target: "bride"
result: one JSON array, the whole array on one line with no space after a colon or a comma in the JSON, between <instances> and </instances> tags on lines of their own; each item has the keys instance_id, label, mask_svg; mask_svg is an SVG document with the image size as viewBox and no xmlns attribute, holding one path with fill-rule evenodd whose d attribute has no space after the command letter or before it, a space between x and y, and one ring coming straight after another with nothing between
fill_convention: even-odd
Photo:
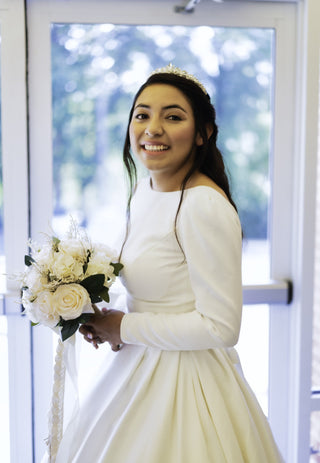
<instances>
[{"instance_id":1,"label":"bride","mask_svg":"<svg viewBox=\"0 0 320 463\"><path fill-rule=\"evenodd\" d=\"M105 342L110 343L113 352L109 351L99 377L94 379L90 392L81 408L77 425L66 427L56 459L57 463L278 463L283 461L275 443L268 423L253 393L242 375L238 357L234 347L237 342L241 323L242 299L241 268L242 234L236 207L231 196L222 156L216 145L218 132L215 120L215 112L205 88L195 77L171 65L154 72L139 90L133 102L124 147L124 161L130 180L127 227L118 258L124 266L120 276L126 289L126 305L123 310L105 309L98 311L80 330L86 340L96 347ZM135 161L142 163L148 171L148 177L137 182Z\"/></svg>"}]
</instances>

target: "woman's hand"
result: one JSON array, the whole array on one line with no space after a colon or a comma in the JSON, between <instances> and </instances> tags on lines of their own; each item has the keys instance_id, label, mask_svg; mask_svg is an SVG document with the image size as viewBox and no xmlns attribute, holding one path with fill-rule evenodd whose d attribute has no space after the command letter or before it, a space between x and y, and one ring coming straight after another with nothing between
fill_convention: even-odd
<instances>
[{"instance_id":1,"label":"woman's hand","mask_svg":"<svg viewBox=\"0 0 320 463\"><path fill-rule=\"evenodd\" d=\"M83 334L85 340L89 342L97 349L101 343L108 342L111 346L112 350L117 351L122 342L120 335L120 329L121 321L124 315L124 312L111 309L102 309L102 312L95 306L93 306L95 313L87 323L82 325L79 329L79 333Z\"/></svg>"}]
</instances>

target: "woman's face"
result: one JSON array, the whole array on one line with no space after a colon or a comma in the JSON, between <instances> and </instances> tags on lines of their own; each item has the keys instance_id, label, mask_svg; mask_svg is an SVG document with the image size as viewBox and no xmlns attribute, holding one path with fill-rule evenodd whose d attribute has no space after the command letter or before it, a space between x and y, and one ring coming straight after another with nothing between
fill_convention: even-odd
<instances>
[{"instance_id":1,"label":"woman's face","mask_svg":"<svg viewBox=\"0 0 320 463\"><path fill-rule=\"evenodd\" d=\"M165 84L152 84L144 89L136 101L132 118L130 123L129 130L131 148L136 157L140 160L149 171L152 178L156 175L158 179L168 177L177 180L179 188L182 180L192 164L196 146L202 144L201 136L195 133L195 123L191 105L183 93L173 86Z\"/></svg>"}]
</instances>

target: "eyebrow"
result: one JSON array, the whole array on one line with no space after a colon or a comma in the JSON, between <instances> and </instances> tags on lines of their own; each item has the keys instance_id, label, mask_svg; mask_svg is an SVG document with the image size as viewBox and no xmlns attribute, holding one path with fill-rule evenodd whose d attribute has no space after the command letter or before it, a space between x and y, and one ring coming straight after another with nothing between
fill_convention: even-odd
<instances>
[{"instance_id":1,"label":"eyebrow","mask_svg":"<svg viewBox=\"0 0 320 463\"><path fill-rule=\"evenodd\" d=\"M184 109L184 108L177 104L171 104L173 105L169 105L162 107L162 110L175 109L179 109L186 113L188 112ZM151 109L150 108L150 106L145 104L139 103L141 104L136 105L134 109L141 108Z\"/></svg>"}]
</instances>

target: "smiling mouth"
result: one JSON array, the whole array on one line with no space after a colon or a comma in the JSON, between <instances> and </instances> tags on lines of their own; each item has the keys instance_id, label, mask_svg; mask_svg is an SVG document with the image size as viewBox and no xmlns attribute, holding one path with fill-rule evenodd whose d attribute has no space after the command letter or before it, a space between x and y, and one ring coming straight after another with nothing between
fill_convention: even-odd
<instances>
[{"instance_id":1,"label":"smiling mouth","mask_svg":"<svg viewBox=\"0 0 320 463\"><path fill-rule=\"evenodd\" d=\"M147 144L143 145L143 148L148 151L157 152L165 151L169 149L169 146L167 145L150 145Z\"/></svg>"}]
</instances>

